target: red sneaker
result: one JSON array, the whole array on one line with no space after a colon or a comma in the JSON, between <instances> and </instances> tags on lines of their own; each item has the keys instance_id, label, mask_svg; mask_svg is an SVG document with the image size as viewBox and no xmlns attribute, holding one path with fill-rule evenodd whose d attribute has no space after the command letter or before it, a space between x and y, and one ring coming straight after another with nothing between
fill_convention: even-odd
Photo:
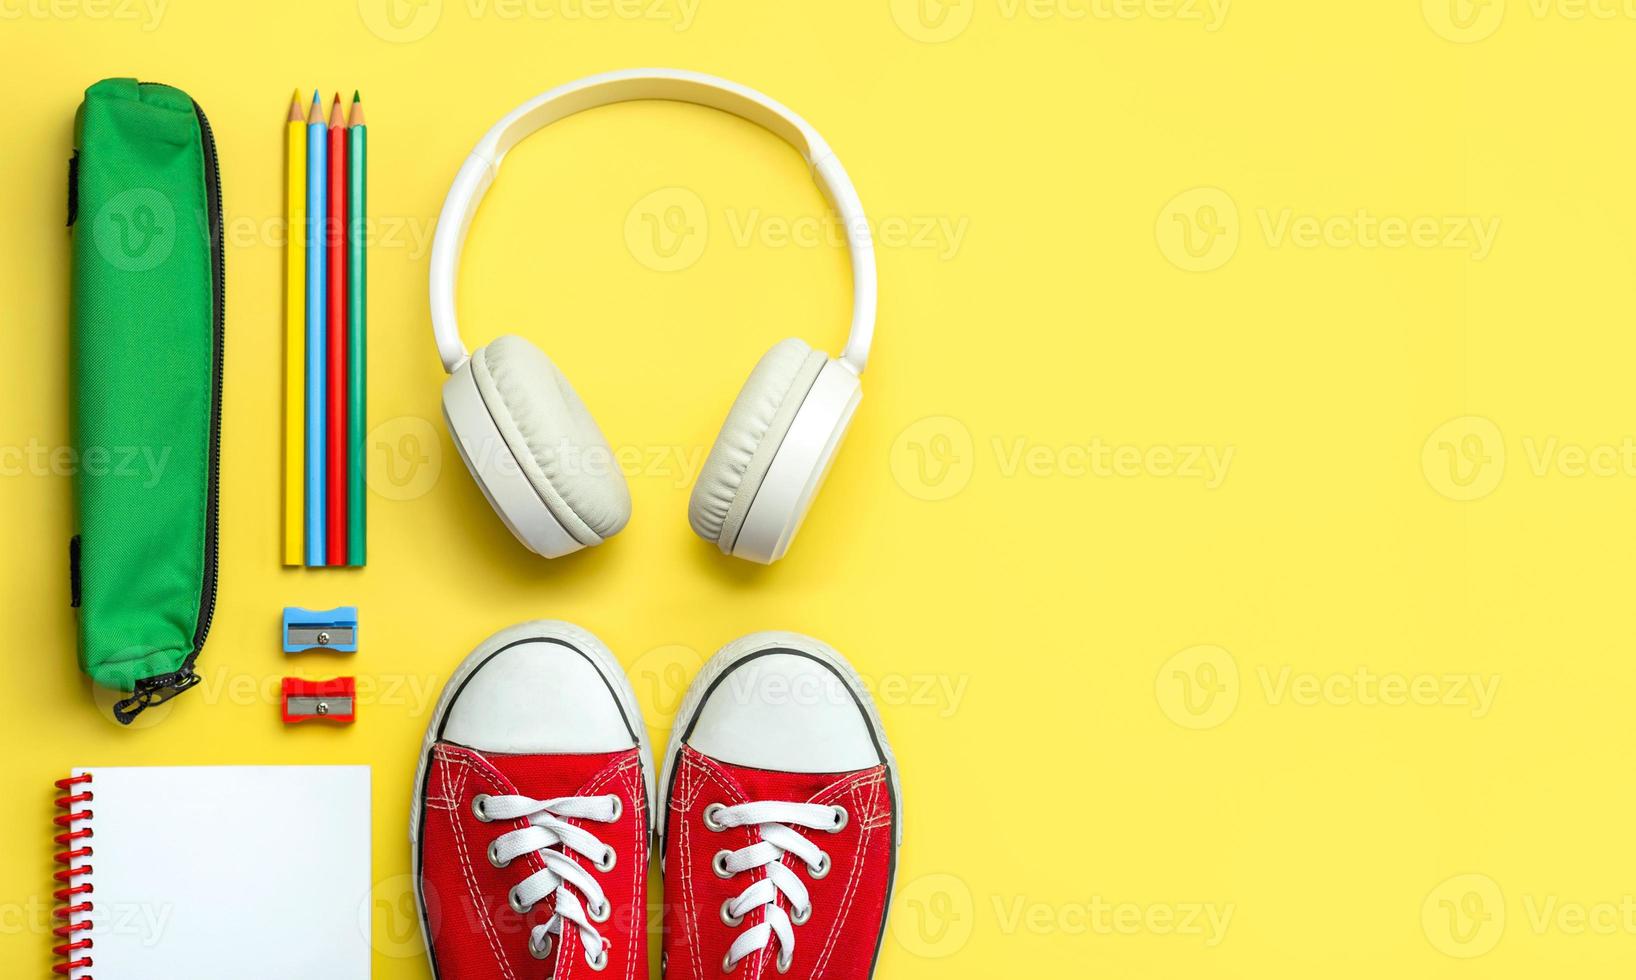
<instances>
[{"instance_id":1,"label":"red sneaker","mask_svg":"<svg viewBox=\"0 0 1636 980\"><path fill-rule=\"evenodd\" d=\"M485 978L587 978L600 973L623 980L646 972L646 888L652 815L653 767L634 693L615 659L595 637L566 623L541 621L512 627L488 639L461 664L443 692L423 743L410 824L417 901L434 976L447 980Z\"/></svg>"},{"instance_id":2,"label":"red sneaker","mask_svg":"<svg viewBox=\"0 0 1636 980\"><path fill-rule=\"evenodd\" d=\"M884 933L901 833L897 771L872 700L851 667L833 650L814 639L790 633L759 633L727 645L701 670L678 711L667 754L663 849L667 925L663 960L666 976L683 980L718 980L725 974L854 980L872 976Z\"/></svg>"}]
</instances>

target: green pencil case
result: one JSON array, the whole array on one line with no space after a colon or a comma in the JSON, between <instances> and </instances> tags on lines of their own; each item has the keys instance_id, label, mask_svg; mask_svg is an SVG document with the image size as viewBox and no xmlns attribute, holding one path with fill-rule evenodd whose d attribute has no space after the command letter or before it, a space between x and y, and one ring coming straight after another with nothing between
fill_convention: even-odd
<instances>
[{"instance_id":1,"label":"green pencil case","mask_svg":"<svg viewBox=\"0 0 1636 980\"><path fill-rule=\"evenodd\" d=\"M72 232L71 361L72 436L78 460L74 485L77 532L70 542L71 598L77 610L79 667L99 686L130 694L113 708L121 724L200 682L194 667L209 628L216 600L223 305L220 186L215 144L206 115L188 95L174 87L110 78L88 88L76 117L74 152L69 165L68 222Z\"/></svg>"}]
</instances>

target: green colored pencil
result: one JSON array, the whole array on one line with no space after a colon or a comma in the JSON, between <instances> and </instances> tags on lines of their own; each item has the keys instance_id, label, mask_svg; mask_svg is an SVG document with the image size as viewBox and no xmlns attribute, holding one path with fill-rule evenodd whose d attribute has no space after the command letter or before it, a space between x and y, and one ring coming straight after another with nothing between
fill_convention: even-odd
<instances>
[{"instance_id":1,"label":"green colored pencil","mask_svg":"<svg viewBox=\"0 0 1636 980\"><path fill-rule=\"evenodd\" d=\"M367 303L366 255L366 149L367 131L363 106L359 94L355 91L348 124L348 226L346 237L348 252L348 427L348 565L360 566L366 565L366 388L366 325Z\"/></svg>"}]
</instances>

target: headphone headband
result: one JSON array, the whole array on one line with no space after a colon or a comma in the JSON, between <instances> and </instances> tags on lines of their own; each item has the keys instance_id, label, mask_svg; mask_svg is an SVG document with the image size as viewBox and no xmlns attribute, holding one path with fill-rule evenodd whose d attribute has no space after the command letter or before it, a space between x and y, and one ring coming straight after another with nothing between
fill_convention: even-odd
<instances>
[{"instance_id":1,"label":"headphone headband","mask_svg":"<svg viewBox=\"0 0 1636 980\"><path fill-rule=\"evenodd\" d=\"M720 78L689 71L665 69L633 69L597 74L553 88L513 110L486 134L464 162L447 195L436 227L430 265L430 308L436 342L445 369L452 374L469 355L460 335L454 306L459 259L469 226L506 153L528 136L565 117L595 107L635 100L665 100L696 104L734 114L776 134L803 154L822 192L840 216L848 244L853 277L853 318L841 360L857 373L864 370L876 317L876 273L871 233L858 196L843 166L813 127L783 105L754 90Z\"/></svg>"}]
</instances>

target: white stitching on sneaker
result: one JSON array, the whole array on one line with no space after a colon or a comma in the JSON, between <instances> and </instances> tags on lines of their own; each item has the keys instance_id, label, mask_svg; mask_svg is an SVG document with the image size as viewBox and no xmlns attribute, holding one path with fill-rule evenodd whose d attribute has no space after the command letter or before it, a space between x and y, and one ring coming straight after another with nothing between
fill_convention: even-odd
<instances>
[{"instance_id":1,"label":"white stitching on sneaker","mask_svg":"<svg viewBox=\"0 0 1636 980\"><path fill-rule=\"evenodd\" d=\"M484 796L480 812L485 822L507 822L526 818L530 825L498 835L489 848L490 861L503 868L519 857L533 852L546 865L509 890L508 901L516 911L525 912L550 895L556 896L553 914L546 923L534 927L529 936L530 949L544 949L549 938L562 932L565 922L576 927L587 963L597 969L592 950L605 958L604 941L580 899L569 886L585 896L591 907L605 908L609 900L597 880L565 852L574 851L595 866L606 862L614 850L587 830L566 822L566 818L612 823L623 810L617 795L566 797L540 801L524 796Z\"/></svg>"},{"instance_id":2,"label":"white stitching on sneaker","mask_svg":"<svg viewBox=\"0 0 1636 980\"><path fill-rule=\"evenodd\" d=\"M781 973L788 969L794 957L794 931L789 913L778 904L781 896L804 921L812 911L810 896L799 876L782 862L786 853L804 861L810 876L822 868L825 874L830 863L829 855L792 827L829 831L845 820L839 807L817 804L764 801L712 809L713 822L722 829L755 826L761 840L739 850L719 852L717 865L724 878L759 869L766 873L727 904L726 913L740 919L756 909L765 907L763 921L739 934L722 960L723 971L731 972L743 958L765 950L776 935L780 952L776 964Z\"/></svg>"}]
</instances>

